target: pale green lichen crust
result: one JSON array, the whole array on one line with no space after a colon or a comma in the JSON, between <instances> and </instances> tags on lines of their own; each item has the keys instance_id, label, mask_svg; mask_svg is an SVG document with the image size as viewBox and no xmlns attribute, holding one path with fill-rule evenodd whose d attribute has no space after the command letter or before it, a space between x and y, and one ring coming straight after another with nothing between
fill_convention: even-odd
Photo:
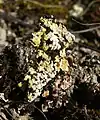
<instances>
[{"instance_id":1,"label":"pale green lichen crust","mask_svg":"<svg viewBox=\"0 0 100 120\"><path fill-rule=\"evenodd\" d=\"M56 22L57 21L51 18L47 19L42 17L40 19L40 23L39 30L36 32L32 33L33 37L31 41L35 49L34 53L35 55L35 60L30 60L30 64L28 72L25 77L24 80L24 81L28 81L29 86L28 84L29 89L28 94L28 100L31 101L32 101L40 95L43 89L43 88L49 81L57 79L56 78L56 76L60 76L65 73L69 71L69 64L67 60L66 52L66 48L68 48L73 42L75 38L66 28L63 24ZM22 83L19 83L19 86L22 87Z\"/></svg>"}]
</instances>

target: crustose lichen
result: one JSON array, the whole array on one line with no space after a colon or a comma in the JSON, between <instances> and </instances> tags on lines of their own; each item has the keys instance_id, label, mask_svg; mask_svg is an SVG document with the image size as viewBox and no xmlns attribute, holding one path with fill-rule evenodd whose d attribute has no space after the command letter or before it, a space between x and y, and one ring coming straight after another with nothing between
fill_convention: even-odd
<instances>
[{"instance_id":1,"label":"crustose lichen","mask_svg":"<svg viewBox=\"0 0 100 120\"><path fill-rule=\"evenodd\" d=\"M69 71L69 67L70 67L68 62L66 52L66 48L68 48L73 42L75 38L74 37L66 28L63 24L56 22L56 20L52 19L53 18L48 19L41 17L40 19L40 23L39 30L36 32L32 33L33 37L31 41L35 49L34 53L35 55L35 60L30 59L30 64L28 72L24 79L26 81L28 81L29 86L28 84L29 89L28 94L28 100L31 101L32 101L40 95L42 91L44 86L50 81L56 79L56 76L61 76L62 72L63 74ZM21 87L22 85L22 83L17 84Z\"/></svg>"}]
</instances>

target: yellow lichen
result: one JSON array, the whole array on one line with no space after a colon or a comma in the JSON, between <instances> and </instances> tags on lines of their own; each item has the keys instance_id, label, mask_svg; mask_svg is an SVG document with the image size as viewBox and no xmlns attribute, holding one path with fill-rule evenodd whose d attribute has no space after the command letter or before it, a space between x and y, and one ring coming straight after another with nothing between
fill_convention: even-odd
<instances>
[{"instance_id":1,"label":"yellow lichen","mask_svg":"<svg viewBox=\"0 0 100 120\"><path fill-rule=\"evenodd\" d=\"M66 28L63 24L59 23L56 23L56 20L52 19L53 18L48 19L41 17L40 20L42 24L39 25L41 25L39 31L32 33L33 34L32 45L36 48L34 52L35 52L36 56L36 58L34 61L31 59L29 60L31 64L30 63L29 69L26 76L25 76L24 80L27 81L28 81L29 85L28 87L32 89L32 90L28 92L28 97L29 101L31 101L35 99L35 98L41 94L43 88L49 81L53 79L53 80L57 78L56 77L58 74L60 77L62 72L59 71L63 71L63 73L65 73L69 71L69 67L70 67L67 59L66 52L66 48L68 48L73 42L75 38L74 37ZM21 86L21 84L18 85ZM35 65L34 63L35 60Z\"/></svg>"}]
</instances>

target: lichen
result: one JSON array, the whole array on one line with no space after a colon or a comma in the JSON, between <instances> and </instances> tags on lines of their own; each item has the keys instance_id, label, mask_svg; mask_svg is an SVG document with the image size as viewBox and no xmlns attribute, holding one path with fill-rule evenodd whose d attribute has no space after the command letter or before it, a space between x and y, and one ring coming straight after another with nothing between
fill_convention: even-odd
<instances>
[{"instance_id":1,"label":"lichen","mask_svg":"<svg viewBox=\"0 0 100 120\"><path fill-rule=\"evenodd\" d=\"M29 87L28 96L28 100L31 101L32 101L40 95L42 91L44 86L50 81L55 80L58 75L61 76L65 74L69 71L70 66L67 59L66 50L73 42L75 38L66 28L63 24L56 22L56 19L50 18L49 19L41 17L40 19L39 30L36 32L32 33L33 37L31 40L31 42L35 49L34 53L35 55L35 60L29 59L30 62L29 69L24 79L24 81L28 81L28 89ZM19 86L22 86L21 82L20 84L19 82ZM35 64L34 62L35 61Z\"/></svg>"}]
</instances>

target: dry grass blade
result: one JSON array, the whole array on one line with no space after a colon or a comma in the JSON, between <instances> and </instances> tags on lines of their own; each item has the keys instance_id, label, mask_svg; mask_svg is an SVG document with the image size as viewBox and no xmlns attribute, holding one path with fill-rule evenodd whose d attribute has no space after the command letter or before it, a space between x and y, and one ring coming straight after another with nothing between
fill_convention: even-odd
<instances>
[{"instance_id":1,"label":"dry grass blade","mask_svg":"<svg viewBox=\"0 0 100 120\"><path fill-rule=\"evenodd\" d=\"M72 34L76 34L88 32L95 30L100 28L100 26L96 26L88 29L76 31L71 31Z\"/></svg>"},{"instance_id":2,"label":"dry grass blade","mask_svg":"<svg viewBox=\"0 0 100 120\"><path fill-rule=\"evenodd\" d=\"M82 23L78 21L73 18L72 19L72 20L81 25L88 26L100 25L100 23Z\"/></svg>"}]
</instances>

